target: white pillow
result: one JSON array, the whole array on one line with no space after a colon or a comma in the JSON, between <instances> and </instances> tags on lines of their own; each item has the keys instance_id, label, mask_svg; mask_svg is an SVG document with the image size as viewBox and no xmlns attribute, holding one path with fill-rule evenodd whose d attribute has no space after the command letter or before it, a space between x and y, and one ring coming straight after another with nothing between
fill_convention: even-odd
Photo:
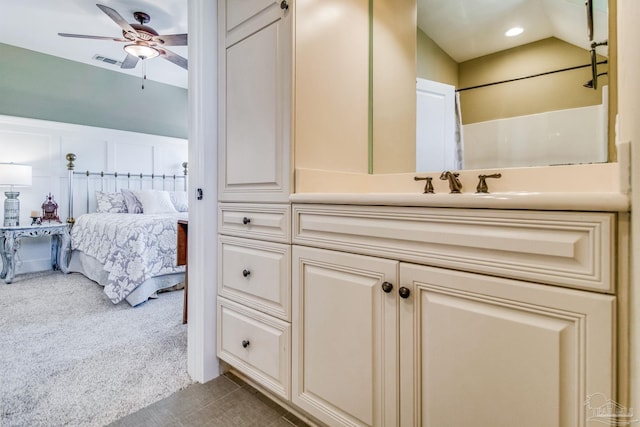
<instances>
[{"instance_id":1,"label":"white pillow","mask_svg":"<svg viewBox=\"0 0 640 427\"><path fill-rule=\"evenodd\" d=\"M173 191L169 193L172 202L175 208L179 212L188 212L188 197L186 191Z\"/></svg>"},{"instance_id":2,"label":"white pillow","mask_svg":"<svg viewBox=\"0 0 640 427\"><path fill-rule=\"evenodd\" d=\"M143 214L150 214L173 213L177 212L173 204L167 191L151 190L143 190L141 191L136 191L135 195L142 205Z\"/></svg>"}]
</instances>

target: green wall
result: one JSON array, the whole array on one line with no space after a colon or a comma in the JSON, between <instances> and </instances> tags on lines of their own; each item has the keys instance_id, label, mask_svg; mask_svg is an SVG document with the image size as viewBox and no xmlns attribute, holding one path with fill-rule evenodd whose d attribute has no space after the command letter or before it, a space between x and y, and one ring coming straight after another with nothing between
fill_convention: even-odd
<instances>
[{"instance_id":1,"label":"green wall","mask_svg":"<svg viewBox=\"0 0 640 427\"><path fill-rule=\"evenodd\" d=\"M466 124L539 113L597 105L602 103L602 86L607 84L608 80L606 76L600 78L598 90L588 89L582 86L592 77L590 66L577 69L466 91L460 92L463 123ZM467 61L459 63L459 86L463 88L543 73L578 66L585 66L591 63L588 51L553 37L548 38ZM606 66L600 65L599 70L606 71ZM607 59L599 56L598 61Z\"/></svg>"},{"instance_id":2,"label":"green wall","mask_svg":"<svg viewBox=\"0 0 640 427\"><path fill-rule=\"evenodd\" d=\"M147 80L145 84L145 89L141 91L141 78L0 43L0 114L108 128L183 138L188 137L188 98L186 89Z\"/></svg>"},{"instance_id":3,"label":"green wall","mask_svg":"<svg viewBox=\"0 0 640 427\"><path fill-rule=\"evenodd\" d=\"M451 85L458 87L458 63L453 59L419 28L417 30L417 46L416 69L417 77Z\"/></svg>"}]
</instances>

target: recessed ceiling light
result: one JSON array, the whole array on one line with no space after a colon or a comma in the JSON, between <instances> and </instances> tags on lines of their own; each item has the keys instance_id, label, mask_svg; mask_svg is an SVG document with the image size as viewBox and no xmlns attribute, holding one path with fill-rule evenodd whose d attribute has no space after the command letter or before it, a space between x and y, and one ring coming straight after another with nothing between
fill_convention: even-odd
<instances>
[{"instance_id":1,"label":"recessed ceiling light","mask_svg":"<svg viewBox=\"0 0 640 427\"><path fill-rule=\"evenodd\" d=\"M505 36L509 37L513 37L519 35L524 31L522 27L514 27L512 28L511 28L505 32Z\"/></svg>"}]
</instances>

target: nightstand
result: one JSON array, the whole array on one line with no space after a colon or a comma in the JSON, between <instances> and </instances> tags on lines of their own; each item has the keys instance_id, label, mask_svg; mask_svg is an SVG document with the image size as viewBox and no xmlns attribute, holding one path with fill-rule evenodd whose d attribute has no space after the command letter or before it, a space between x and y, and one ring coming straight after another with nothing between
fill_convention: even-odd
<instances>
[{"instance_id":1,"label":"nightstand","mask_svg":"<svg viewBox=\"0 0 640 427\"><path fill-rule=\"evenodd\" d=\"M52 269L61 271L67 274L68 261L70 250L70 229L68 224L62 223L46 223L41 225L6 227L0 227L0 253L2 260L2 270L0 277L8 284L12 282L15 276L15 260L16 254L19 248L21 239L36 237L51 236L51 261Z\"/></svg>"},{"instance_id":2,"label":"nightstand","mask_svg":"<svg viewBox=\"0 0 640 427\"><path fill-rule=\"evenodd\" d=\"M188 253L187 249L188 245L188 220L178 220L177 239L177 266L187 265ZM183 315L183 324L187 323L188 313L188 267L185 270L184 292Z\"/></svg>"}]
</instances>

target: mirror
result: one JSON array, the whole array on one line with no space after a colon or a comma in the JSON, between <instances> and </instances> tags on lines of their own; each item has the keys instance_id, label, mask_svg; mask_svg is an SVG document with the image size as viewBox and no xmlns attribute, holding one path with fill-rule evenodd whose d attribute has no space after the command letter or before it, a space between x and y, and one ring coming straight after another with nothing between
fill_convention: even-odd
<instances>
[{"instance_id":1,"label":"mirror","mask_svg":"<svg viewBox=\"0 0 640 427\"><path fill-rule=\"evenodd\" d=\"M370 173L388 173L540 166L605 162L615 160L612 138L609 134L615 119L615 54L615 28L610 28L615 10L604 0L558 0L416 0L378 0L373 1L372 53L372 135L370 147ZM589 39L588 11L590 3L593 16L593 40ZM523 31L513 36L504 35L508 30L519 27ZM596 88L588 84L596 75ZM593 74L592 59L598 68Z\"/></svg>"}]
</instances>

